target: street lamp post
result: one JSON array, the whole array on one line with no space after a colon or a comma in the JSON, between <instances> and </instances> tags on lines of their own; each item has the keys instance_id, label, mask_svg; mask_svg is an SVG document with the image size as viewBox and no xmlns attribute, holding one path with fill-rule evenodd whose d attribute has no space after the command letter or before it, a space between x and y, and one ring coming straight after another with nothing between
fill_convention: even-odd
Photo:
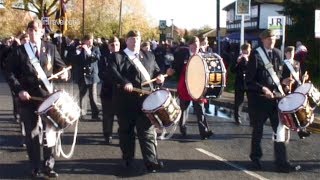
<instances>
[{"instance_id":1,"label":"street lamp post","mask_svg":"<svg viewBox=\"0 0 320 180\"><path fill-rule=\"evenodd\" d=\"M173 20L175 19L171 19L172 23L171 28L171 37L173 42L174 37L174 33L173 35L174 31L174 27Z\"/></svg>"},{"instance_id":2,"label":"street lamp post","mask_svg":"<svg viewBox=\"0 0 320 180\"><path fill-rule=\"evenodd\" d=\"M85 0L83 0L83 12L82 16L83 14L82 21L82 36L84 36L85 30Z\"/></svg>"},{"instance_id":3,"label":"street lamp post","mask_svg":"<svg viewBox=\"0 0 320 180\"><path fill-rule=\"evenodd\" d=\"M220 0L217 0L217 4L216 9L217 13L216 20L217 24L216 25L216 36L217 48L217 52L220 56L221 51L220 44Z\"/></svg>"},{"instance_id":4,"label":"street lamp post","mask_svg":"<svg viewBox=\"0 0 320 180\"><path fill-rule=\"evenodd\" d=\"M123 36L122 35L122 0L120 0L120 5L119 20L119 37Z\"/></svg>"}]
</instances>

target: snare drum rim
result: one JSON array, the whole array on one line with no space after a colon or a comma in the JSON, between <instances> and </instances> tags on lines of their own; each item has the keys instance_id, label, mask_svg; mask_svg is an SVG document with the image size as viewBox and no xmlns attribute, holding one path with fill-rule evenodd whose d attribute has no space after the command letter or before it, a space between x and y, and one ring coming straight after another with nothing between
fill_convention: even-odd
<instances>
[{"instance_id":1,"label":"snare drum rim","mask_svg":"<svg viewBox=\"0 0 320 180\"><path fill-rule=\"evenodd\" d=\"M314 87L312 83L305 83L301 85L296 88L294 92L296 93L300 93L305 95L309 94ZM303 92L301 89L304 87L306 87L307 91L306 89L306 92Z\"/></svg>"},{"instance_id":2,"label":"snare drum rim","mask_svg":"<svg viewBox=\"0 0 320 180\"><path fill-rule=\"evenodd\" d=\"M61 94L65 91L61 90L59 90L55 92L46 97L40 105L38 106L37 110L37 114L42 115L42 114L46 114L51 108L52 110L52 105L54 104L52 104L47 108L42 111L39 111L40 107L52 96L56 94ZM55 100L54 103L59 99L59 98Z\"/></svg>"},{"instance_id":3,"label":"snare drum rim","mask_svg":"<svg viewBox=\"0 0 320 180\"><path fill-rule=\"evenodd\" d=\"M288 111L282 111L279 107L280 101L286 97L286 96L282 98L281 99L278 103L278 106L277 107L279 112L284 113L294 113L301 109L305 107L305 106L308 102L308 99L305 94L297 92L294 92L294 94L300 94L304 96L305 98L301 107L300 105L298 108Z\"/></svg>"},{"instance_id":4,"label":"snare drum rim","mask_svg":"<svg viewBox=\"0 0 320 180\"><path fill-rule=\"evenodd\" d=\"M205 62L201 56L197 55L193 55L189 60L186 66L185 82L188 93L191 97L193 99L197 100L203 97L205 94L207 90L207 87L206 87L208 83L209 70L208 69L207 63ZM202 62L203 67L205 72L205 76L204 81L205 81L204 83L205 85L200 96L199 97L195 97L190 93L190 89L187 82L188 76L188 71L187 71L192 59L198 57L199 57Z\"/></svg>"},{"instance_id":5,"label":"snare drum rim","mask_svg":"<svg viewBox=\"0 0 320 180\"><path fill-rule=\"evenodd\" d=\"M141 110L146 113L153 113L157 111L162 108L164 108L164 106L172 97L170 92L164 89L159 89L155 91L150 94L150 95L158 91L163 91L167 93L166 98L166 99L161 105L154 109L146 110L147 109L143 108L143 104L144 104L148 97L144 100L142 106Z\"/></svg>"}]
</instances>

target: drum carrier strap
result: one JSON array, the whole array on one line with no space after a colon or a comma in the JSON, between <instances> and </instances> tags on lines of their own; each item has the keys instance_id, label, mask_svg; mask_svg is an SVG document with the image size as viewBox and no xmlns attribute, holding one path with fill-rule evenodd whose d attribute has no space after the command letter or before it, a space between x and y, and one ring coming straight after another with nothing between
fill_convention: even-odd
<instances>
[{"instance_id":1,"label":"drum carrier strap","mask_svg":"<svg viewBox=\"0 0 320 180\"><path fill-rule=\"evenodd\" d=\"M48 91L49 93L53 93L53 89L52 82L51 84L47 78L47 77L40 64L40 62L31 48L31 47L30 43L26 43L25 42L24 47L28 55L30 61L33 66L37 72L39 77Z\"/></svg>"},{"instance_id":2,"label":"drum carrier strap","mask_svg":"<svg viewBox=\"0 0 320 180\"><path fill-rule=\"evenodd\" d=\"M258 49L257 47L257 50L264 64L265 69L267 70L271 77L273 81L277 86L278 89L281 94L282 95L284 96L285 94L280 83L280 81L273 68L272 62L271 64L270 62L266 56L266 55L260 46Z\"/></svg>"},{"instance_id":3,"label":"drum carrier strap","mask_svg":"<svg viewBox=\"0 0 320 180\"><path fill-rule=\"evenodd\" d=\"M140 60L138 56L139 55L137 52L133 58L131 54L130 56L130 53L128 49L125 49L124 51L126 55L127 53L128 58L132 63L138 71L139 71L146 81L149 81L151 79L149 74L148 72L143 65ZM153 90L154 89L151 83L148 83L150 87Z\"/></svg>"},{"instance_id":4,"label":"drum carrier strap","mask_svg":"<svg viewBox=\"0 0 320 180\"><path fill-rule=\"evenodd\" d=\"M285 59L287 60L284 60L284 62L290 71L290 72L295 80L297 81L300 86L302 84L299 78L299 76L298 72L295 71L289 59Z\"/></svg>"}]
</instances>

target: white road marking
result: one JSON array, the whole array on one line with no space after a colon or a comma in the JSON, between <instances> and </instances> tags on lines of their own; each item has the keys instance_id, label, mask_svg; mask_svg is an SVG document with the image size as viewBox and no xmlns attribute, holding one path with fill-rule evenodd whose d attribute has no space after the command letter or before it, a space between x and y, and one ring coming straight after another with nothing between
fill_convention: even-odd
<instances>
[{"instance_id":1,"label":"white road marking","mask_svg":"<svg viewBox=\"0 0 320 180\"><path fill-rule=\"evenodd\" d=\"M268 180L268 179L262 176L251 171L246 170L246 169L235 164L229 162L225 159L210 152L200 148L197 148L195 149L211 157L213 157L213 158L225 163L226 164L231 166L237 169L242 171L247 174L256 178L260 180Z\"/></svg>"}]
</instances>

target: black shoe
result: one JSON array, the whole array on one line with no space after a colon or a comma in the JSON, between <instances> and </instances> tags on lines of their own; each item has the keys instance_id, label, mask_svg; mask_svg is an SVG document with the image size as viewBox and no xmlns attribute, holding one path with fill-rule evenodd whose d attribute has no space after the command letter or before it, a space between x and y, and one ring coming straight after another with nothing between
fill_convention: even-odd
<instances>
[{"instance_id":1,"label":"black shoe","mask_svg":"<svg viewBox=\"0 0 320 180\"><path fill-rule=\"evenodd\" d=\"M205 109L205 113L208 114L212 114L212 113L209 109Z\"/></svg>"},{"instance_id":2,"label":"black shoe","mask_svg":"<svg viewBox=\"0 0 320 180\"><path fill-rule=\"evenodd\" d=\"M237 125L241 125L242 123L243 122L239 119L235 119L235 124Z\"/></svg>"},{"instance_id":3,"label":"black shoe","mask_svg":"<svg viewBox=\"0 0 320 180\"><path fill-rule=\"evenodd\" d=\"M85 115L81 115L79 118L79 120L85 120Z\"/></svg>"},{"instance_id":4,"label":"black shoe","mask_svg":"<svg viewBox=\"0 0 320 180\"><path fill-rule=\"evenodd\" d=\"M91 120L92 119L93 120L100 121L102 119L98 116L92 116Z\"/></svg>"},{"instance_id":5,"label":"black shoe","mask_svg":"<svg viewBox=\"0 0 320 180\"><path fill-rule=\"evenodd\" d=\"M180 130L182 136L185 137L186 137L187 133L187 131L186 127L181 127Z\"/></svg>"},{"instance_id":6,"label":"black shoe","mask_svg":"<svg viewBox=\"0 0 320 180\"><path fill-rule=\"evenodd\" d=\"M39 169L33 169L31 173L32 178L41 178L42 176Z\"/></svg>"},{"instance_id":7,"label":"black shoe","mask_svg":"<svg viewBox=\"0 0 320 180\"><path fill-rule=\"evenodd\" d=\"M53 178L58 177L58 173L57 173L52 169L47 168L44 172L44 174L51 178Z\"/></svg>"},{"instance_id":8,"label":"black shoe","mask_svg":"<svg viewBox=\"0 0 320 180\"><path fill-rule=\"evenodd\" d=\"M256 159L252 160L250 161L252 161L252 165L255 170L261 170L262 168L262 166L260 160Z\"/></svg>"},{"instance_id":9,"label":"black shoe","mask_svg":"<svg viewBox=\"0 0 320 180\"><path fill-rule=\"evenodd\" d=\"M22 137L20 144L20 147L26 147L25 137Z\"/></svg>"},{"instance_id":10,"label":"black shoe","mask_svg":"<svg viewBox=\"0 0 320 180\"><path fill-rule=\"evenodd\" d=\"M149 172L153 172L153 173L158 171L164 167L164 166L163 162L159 161L157 162L159 163L147 163L145 164L147 169Z\"/></svg>"},{"instance_id":11,"label":"black shoe","mask_svg":"<svg viewBox=\"0 0 320 180\"><path fill-rule=\"evenodd\" d=\"M113 140L112 136L105 136L105 140L107 144L112 144L112 138Z\"/></svg>"},{"instance_id":12,"label":"black shoe","mask_svg":"<svg viewBox=\"0 0 320 180\"><path fill-rule=\"evenodd\" d=\"M202 141L203 140L207 139L213 135L213 132L210 130L206 132L202 135L201 136Z\"/></svg>"},{"instance_id":13,"label":"black shoe","mask_svg":"<svg viewBox=\"0 0 320 180\"><path fill-rule=\"evenodd\" d=\"M300 139L305 139L303 138L308 137L312 134L310 132L303 130L299 131L298 130L298 135Z\"/></svg>"},{"instance_id":14,"label":"black shoe","mask_svg":"<svg viewBox=\"0 0 320 180\"><path fill-rule=\"evenodd\" d=\"M122 162L122 166L125 168L133 168L134 166L134 160L132 159L127 159L129 160L125 160Z\"/></svg>"},{"instance_id":15,"label":"black shoe","mask_svg":"<svg viewBox=\"0 0 320 180\"><path fill-rule=\"evenodd\" d=\"M288 173L298 171L302 168L301 167L300 165L292 165L289 163L286 165L281 165L283 166L277 165L277 172L286 173Z\"/></svg>"}]
</instances>

